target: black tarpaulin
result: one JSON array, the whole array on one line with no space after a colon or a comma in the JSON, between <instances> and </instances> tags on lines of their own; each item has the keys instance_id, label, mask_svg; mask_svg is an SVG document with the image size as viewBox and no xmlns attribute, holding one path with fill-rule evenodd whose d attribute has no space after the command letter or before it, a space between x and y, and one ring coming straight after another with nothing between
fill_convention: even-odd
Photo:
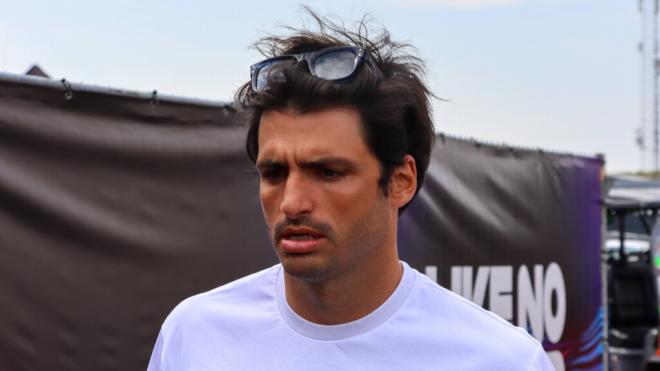
<instances>
[{"instance_id":1,"label":"black tarpaulin","mask_svg":"<svg viewBox=\"0 0 660 371\"><path fill-rule=\"evenodd\" d=\"M148 95L118 93L73 84L71 100L65 98L65 85L43 79L6 77L0 80L0 291L0 370L143 370L146 364L159 327L166 314L183 298L277 262L264 231L257 195L257 177L243 150L243 130L236 115L225 106L162 98L155 101Z\"/></svg>"}]
</instances>

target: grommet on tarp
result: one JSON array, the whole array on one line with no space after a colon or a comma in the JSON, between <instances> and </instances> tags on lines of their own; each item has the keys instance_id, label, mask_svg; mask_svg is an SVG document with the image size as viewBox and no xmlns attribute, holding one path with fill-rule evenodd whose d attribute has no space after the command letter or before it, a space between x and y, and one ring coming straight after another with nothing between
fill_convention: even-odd
<instances>
[{"instance_id":1,"label":"grommet on tarp","mask_svg":"<svg viewBox=\"0 0 660 371\"><path fill-rule=\"evenodd\" d=\"M236 113L237 112L233 104L226 104L222 105L222 111L223 115L227 115Z\"/></svg>"},{"instance_id":2,"label":"grommet on tarp","mask_svg":"<svg viewBox=\"0 0 660 371\"><path fill-rule=\"evenodd\" d=\"M65 100L69 101L70 100L73 98L73 91L71 85L67 80L63 78L61 81L62 85L63 85L65 90L64 95Z\"/></svg>"},{"instance_id":3,"label":"grommet on tarp","mask_svg":"<svg viewBox=\"0 0 660 371\"><path fill-rule=\"evenodd\" d=\"M150 104L153 106L155 106L159 104L159 99L158 95L157 90L154 90L151 95Z\"/></svg>"}]
</instances>

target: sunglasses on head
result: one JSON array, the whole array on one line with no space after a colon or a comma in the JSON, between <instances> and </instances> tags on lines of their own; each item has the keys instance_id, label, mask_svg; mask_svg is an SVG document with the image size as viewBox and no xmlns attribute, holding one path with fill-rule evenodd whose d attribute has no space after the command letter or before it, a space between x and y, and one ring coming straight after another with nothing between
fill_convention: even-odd
<instances>
[{"instance_id":1,"label":"sunglasses on head","mask_svg":"<svg viewBox=\"0 0 660 371\"><path fill-rule=\"evenodd\" d=\"M259 92L264 91L268 86L269 80L279 81L283 81L284 77L281 68L288 63L305 61L309 69L310 74L321 79L334 81L345 79L353 75L360 64L364 61L376 72L379 77L382 77L382 73L372 61L365 49L351 46L339 46L327 48L312 52L278 56L264 60L251 66L250 70L251 78L251 85L253 90Z\"/></svg>"}]
</instances>

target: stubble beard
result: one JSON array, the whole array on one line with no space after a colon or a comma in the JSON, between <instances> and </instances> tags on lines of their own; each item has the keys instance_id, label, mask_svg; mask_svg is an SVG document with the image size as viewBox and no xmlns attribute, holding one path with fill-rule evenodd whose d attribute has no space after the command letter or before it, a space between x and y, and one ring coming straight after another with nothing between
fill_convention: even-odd
<instances>
[{"instance_id":1,"label":"stubble beard","mask_svg":"<svg viewBox=\"0 0 660 371\"><path fill-rule=\"evenodd\" d=\"M288 219L277 223L272 226L267 226L270 233L272 245L281 264L288 275L310 283L322 282L330 278L332 274L330 267L334 265L331 261L327 261L333 259L332 252L335 241L335 234L333 228L329 225L325 223L313 220L312 221L308 216L293 220ZM278 250L278 243L280 242L282 230L289 226L302 226L311 228L322 233L325 238L319 250L308 254L287 254Z\"/></svg>"},{"instance_id":2,"label":"stubble beard","mask_svg":"<svg viewBox=\"0 0 660 371\"><path fill-rule=\"evenodd\" d=\"M347 230L344 236L337 235L332 227L327 224L308 220L301 221L294 225L303 225L318 229L322 229L326 237L320 249L314 253L297 256L287 255L279 251L277 247L278 239L278 230L288 226L290 222L279 222L271 230L272 243L276 253L286 273L290 276L311 284L319 284L351 271L361 270L362 266L368 264L371 257L383 252L387 231L387 222L383 221L384 210L378 207L367 208L366 213Z\"/></svg>"}]
</instances>

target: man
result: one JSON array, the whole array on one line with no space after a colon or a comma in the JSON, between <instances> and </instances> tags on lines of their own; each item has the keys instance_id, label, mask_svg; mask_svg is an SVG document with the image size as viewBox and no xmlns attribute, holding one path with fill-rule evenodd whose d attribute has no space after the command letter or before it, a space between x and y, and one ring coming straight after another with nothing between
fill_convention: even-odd
<instances>
[{"instance_id":1,"label":"man","mask_svg":"<svg viewBox=\"0 0 660 371\"><path fill-rule=\"evenodd\" d=\"M255 163L260 177L260 197L265 219L280 264L184 301L173 311L163 325L149 364L150 371L272 370L553 370L540 344L524 331L441 287L398 259L396 236L398 216L419 191L429 162L434 135L421 60L405 52L408 46L392 42L386 32L371 41L359 33L352 33L311 13L320 24L319 32L302 31L285 38L269 37L258 44L269 58L251 67L251 80L237 94L237 103L249 112L250 122L246 143L247 153Z\"/></svg>"}]
</instances>

